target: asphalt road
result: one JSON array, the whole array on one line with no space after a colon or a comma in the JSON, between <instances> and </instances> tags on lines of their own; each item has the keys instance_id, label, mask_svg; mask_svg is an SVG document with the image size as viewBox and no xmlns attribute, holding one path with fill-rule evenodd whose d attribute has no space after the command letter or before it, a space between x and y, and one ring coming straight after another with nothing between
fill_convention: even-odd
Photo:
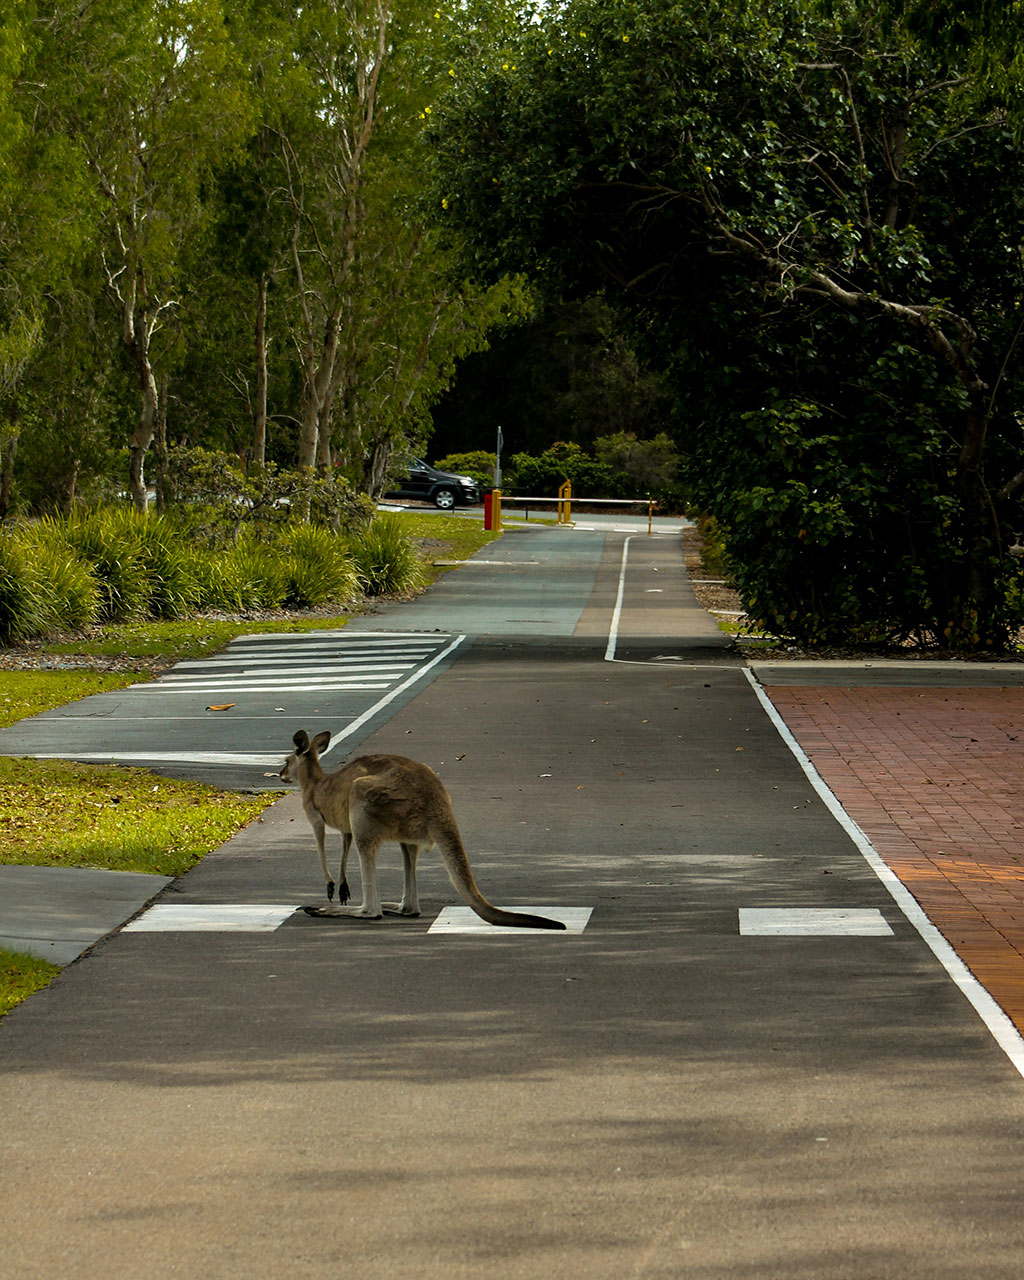
<instances>
[{"instance_id":1,"label":"asphalt road","mask_svg":"<svg viewBox=\"0 0 1024 1280\"><path fill-rule=\"evenodd\" d=\"M438 931L435 921L455 898L434 858L422 858L423 918L376 923L310 919L293 908L318 897L319 871L299 802L291 796L162 894L158 911L104 942L0 1024L0 1255L5 1276L181 1276L540 1277L913 1278L1017 1277L1021 1274L1024 1083L801 772L720 636L689 597L677 540L531 530L511 534L418 601L387 610L367 630L467 637L426 675L350 734L343 747L402 752L428 761L446 779L480 885L499 904L568 912L585 927L561 934ZM395 854L382 860L382 882L400 875Z\"/></svg>"}]
</instances>

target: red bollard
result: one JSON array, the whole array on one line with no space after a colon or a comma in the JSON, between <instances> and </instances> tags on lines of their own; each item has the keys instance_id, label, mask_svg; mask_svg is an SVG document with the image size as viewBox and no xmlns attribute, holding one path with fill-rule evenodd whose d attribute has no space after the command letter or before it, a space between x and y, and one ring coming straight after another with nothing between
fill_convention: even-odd
<instances>
[{"instance_id":1,"label":"red bollard","mask_svg":"<svg viewBox=\"0 0 1024 1280\"><path fill-rule=\"evenodd\" d=\"M484 493L484 529L488 531L493 530L493 504L492 491L489 490Z\"/></svg>"}]
</instances>

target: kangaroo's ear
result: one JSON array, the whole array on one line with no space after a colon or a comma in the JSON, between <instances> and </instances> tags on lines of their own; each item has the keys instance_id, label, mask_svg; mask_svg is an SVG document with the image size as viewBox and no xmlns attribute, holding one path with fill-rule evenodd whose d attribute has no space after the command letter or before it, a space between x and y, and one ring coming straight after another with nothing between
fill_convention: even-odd
<instances>
[{"instance_id":1,"label":"kangaroo's ear","mask_svg":"<svg viewBox=\"0 0 1024 1280\"><path fill-rule=\"evenodd\" d=\"M319 755L326 749L331 739L331 731L325 730L317 734L312 743L312 749Z\"/></svg>"},{"instance_id":2,"label":"kangaroo's ear","mask_svg":"<svg viewBox=\"0 0 1024 1280\"><path fill-rule=\"evenodd\" d=\"M298 730L293 736L293 742L299 755L308 753L310 745L308 735L305 730Z\"/></svg>"}]
</instances>

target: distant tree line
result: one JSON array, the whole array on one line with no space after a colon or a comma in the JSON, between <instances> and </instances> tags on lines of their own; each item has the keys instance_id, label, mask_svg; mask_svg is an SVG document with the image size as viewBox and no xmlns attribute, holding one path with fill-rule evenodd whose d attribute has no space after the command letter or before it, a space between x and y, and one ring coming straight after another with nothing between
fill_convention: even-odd
<instances>
[{"instance_id":1,"label":"distant tree line","mask_svg":"<svg viewBox=\"0 0 1024 1280\"><path fill-rule=\"evenodd\" d=\"M600 438L669 439L682 460L677 484L718 523L749 615L809 644L906 642L1006 650L1022 625L1024 445L1024 9L1018 1L881 0L461 0L448 7L416 0L9 0L0 11L0 513L71 509L76 499L120 492L143 511L153 480L169 502L184 449L231 455L241 468L330 474L356 492L377 494L409 451L437 456L491 448L501 425L510 459L574 445L596 467Z\"/></svg>"},{"instance_id":2,"label":"distant tree line","mask_svg":"<svg viewBox=\"0 0 1024 1280\"><path fill-rule=\"evenodd\" d=\"M140 511L170 446L195 445L289 468L339 469L360 491L379 491L395 455L420 444L430 428L429 409L462 357L484 345L488 331L519 318L527 305L523 282L511 275L479 286L453 269L451 249L419 208L425 127L452 83L453 59L499 37L502 4L445 6L403 0L131 0L9 0L0 20L0 511L68 509L75 498L124 491Z\"/></svg>"}]
</instances>

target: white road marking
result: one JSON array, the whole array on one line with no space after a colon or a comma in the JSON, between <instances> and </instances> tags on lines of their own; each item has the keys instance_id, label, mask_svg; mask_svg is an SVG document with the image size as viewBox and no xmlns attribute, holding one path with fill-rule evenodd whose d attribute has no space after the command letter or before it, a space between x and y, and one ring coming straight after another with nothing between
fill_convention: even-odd
<instances>
[{"instance_id":1,"label":"white road marking","mask_svg":"<svg viewBox=\"0 0 1024 1280\"><path fill-rule=\"evenodd\" d=\"M799 936L806 937L863 936L894 936L893 931L877 908L740 908L739 913L739 933L745 936Z\"/></svg>"},{"instance_id":2,"label":"white road marking","mask_svg":"<svg viewBox=\"0 0 1024 1280\"><path fill-rule=\"evenodd\" d=\"M446 906L431 925L427 933L434 934L525 935L555 937L581 934L585 929L593 911L593 907L535 906L518 906L506 908L511 911L541 915L561 921L566 927L564 931L492 925L481 919L467 906Z\"/></svg>"},{"instance_id":3,"label":"white road marking","mask_svg":"<svg viewBox=\"0 0 1024 1280\"><path fill-rule=\"evenodd\" d=\"M990 994L974 976L925 913L916 900L891 869L856 822L850 817L794 737L763 688L749 669L744 667L743 673L768 716L823 802L846 832L907 919L914 927L953 981L969 1001L1019 1074L1024 1078L1024 1040L1013 1023Z\"/></svg>"},{"instance_id":4,"label":"white road marking","mask_svg":"<svg viewBox=\"0 0 1024 1280\"><path fill-rule=\"evenodd\" d=\"M332 659L328 665L321 659L310 659L303 654L298 661L286 661L282 656L268 657L241 657L231 660L223 659L218 665L239 669L240 674L263 676L293 672L322 672L326 667L333 672L398 671L406 670L415 665L415 660L397 661L392 659L369 662L364 659ZM200 662L180 662L176 664L169 678L201 679L209 672L210 661ZM418 656L428 657L428 651Z\"/></svg>"},{"instance_id":5,"label":"white road marking","mask_svg":"<svg viewBox=\"0 0 1024 1280\"><path fill-rule=\"evenodd\" d=\"M610 624L608 639L605 655L605 660L611 662L616 661L616 654L618 631L620 623L624 596L629 544L633 538L628 537L624 539L620 568L617 595Z\"/></svg>"},{"instance_id":6,"label":"white road marking","mask_svg":"<svg viewBox=\"0 0 1024 1280\"><path fill-rule=\"evenodd\" d=\"M441 662L467 639L463 633L451 639L449 644L424 665L418 668L409 676L350 723L347 727L336 734L323 755L327 755L331 751L343 740L361 728L364 724L418 681L435 666Z\"/></svg>"},{"instance_id":7,"label":"white road marking","mask_svg":"<svg viewBox=\"0 0 1024 1280\"><path fill-rule=\"evenodd\" d=\"M123 932L274 932L301 908L293 904L204 904L163 902L155 904L124 927ZM520 907L508 909L546 915L567 925L564 931L493 926L481 920L467 906L445 907L426 932L441 934L497 934L558 936L583 933L594 908L586 907Z\"/></svg>"},{"instance_id":8,"label":"white road marking","mask_svg":"<svg viewBox=\"0 0 1024 1280\"><path fill-rule=\"evenodd\" d=\"M158 903L124 927L123 932L272 932L299 909L295 905L241 904L196 904Z\"/></svg>"},{"instance_id":9,"label":"white road marking","mask_svg":"<svg viewBox=\"0 0 1024 1280\"><path fill-rule=\"evenodd\" d=\"M386 680L371 681L365 677L354 678L290 679L277 679L259 682L240 683L240 677L227 674L218 679L192 683L177 682L155 685L136 685L125 691L137 697L145 691L147 696L156 693L184 693L201 694L216 690L234 693L304 691L340 689L371 690L387 689L390 682Z\"/></svg>"},{"instance_id":10,"label":"white road marking","mask_svg":"<svg viewBox=\"0 0 1024 1280\"><path fill-rule=\"evenodd\" d=\"M153 700L154 695L186 696L206 702L229 702L239 695L265 695L283 703L294 693L307 694L365 692L381 695L357 714L336 712L334 719L349 719L349 724L335 732L325 756L423 678L465 641L466 636L435 633L413 642L428 661L395 662L397 651L411 642L397 633L360 633L352 648L367 649L362 637L368 635L382 656L378 664L362 663L366 673L348 663L350 634L340 635L340 641L332 646L332 653L340 657L336 672L330 658L316 664L314 676L305 663L287 668L287 679L276 672L237 670L241 662L250 662L250 653L240 654L232 643L228 650L205 661L202 674L177 676L174 671L156 680L118 691L118 697ZM57 751L28 752L37 759L73 759L83 761L168 763L279 768L284 754L276 746L265 751L165 749L141 750L76 751L68 745ZM161 716L157 719L183 722L223 715L224 721L255 719L242 713L242 706L220 713L174 717ZM280 649L276 649L273 661L280 661ZM309 651L301 645L297 651L304 655Z\"/></svg>"}]
</instances>

